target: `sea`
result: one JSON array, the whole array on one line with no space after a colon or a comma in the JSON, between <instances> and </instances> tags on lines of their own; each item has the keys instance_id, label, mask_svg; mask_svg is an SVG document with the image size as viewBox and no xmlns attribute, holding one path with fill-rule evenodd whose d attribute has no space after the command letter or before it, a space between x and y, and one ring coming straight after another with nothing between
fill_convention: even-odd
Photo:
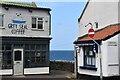
<instances>
[{"instance_id":1,"label":"sea","mask_svg":"<svg viewBox=\"0 0 120 80\"><path fill-rule=\"evenodd\" d=\"M50 53L50 61L74 61L74 51L72 50L51 50Z\"/></svg>"}]
</instances>

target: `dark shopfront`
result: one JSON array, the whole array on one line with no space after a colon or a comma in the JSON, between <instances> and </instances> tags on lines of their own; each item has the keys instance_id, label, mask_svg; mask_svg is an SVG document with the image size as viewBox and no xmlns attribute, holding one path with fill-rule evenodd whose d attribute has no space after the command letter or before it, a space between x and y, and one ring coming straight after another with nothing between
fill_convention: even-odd
<instances>
[{"instance_id":1,"label":"dark shopfront","mask_svg":"<svg viewBox=\"0 0 120 80\"><path fill-rule=\"evenodd\" d=\"M49 67L49 43L51 38L41 38L25 37L2 37L2 44L1 48L2 54L2 67L3 71L5 69L10 69L14 70L12 71L13 73L11 74L15 75L24 74L24 68L32 68L45 67Z\"/></svg>"}]
</instances>

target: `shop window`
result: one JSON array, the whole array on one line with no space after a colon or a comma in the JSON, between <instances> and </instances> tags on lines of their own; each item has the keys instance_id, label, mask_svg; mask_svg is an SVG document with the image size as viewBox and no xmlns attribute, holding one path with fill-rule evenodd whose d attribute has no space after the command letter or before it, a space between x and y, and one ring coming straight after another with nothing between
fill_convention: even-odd
<instances>
[{"instance_id":1,"label":"shop window","mask_svg":"<svg viewBox=\"0 0 120 80\"><path fill-rule=\"evenodd\" d=\"M40 63L45 62L46 56L46 52L32 52L31 55L31 62L34 63L39 63L42 62ZM43 62L43 60L44 60L44 61Z\"/></svg>"},{"instance_id":2,"label":"shop window","mask_svg":"<svg viewBox=\"0 0 120 80\"><path fill-rule=\"evenodd\" d=\"M32 28L35 29L39 29L43 30L43 18L42 17L40 18L32 17Z\"/></svg>"},{"instance_id":3,"label":"shop window","mask_svg":"<svg viewBox=\"0 0 120 80\"><path fill-rule=\"evenodd\" d=\"M93 50L93 46L85 46L84 49L84 66L89 67L95 67L96 60L95 56L95 52Z\"/></svg>"},{"instance_id":4,"label":"shop window","mask_svg":"<svg viewBox=\"0 0 120 80\"><path fill-rule=\"evenodd\" d=\"M12 67L12 53L10 52L2 52L2 68L5 69L11 69Z\"/></svg>"},{"instance_id":5,"label":"shop window","mask_svg":"<svg viewBox=\"0 0 120 80\"><path fill-rule=\"evenodd\" d=\"M25 62L24 66L26 67L24 68L29 68L30 66L30 56L29 58L30 52L25 52L25 57L24 55Z\"/></svg>"},{"instance_id":6,"label":"shop window","mask_svg":"<svg viewBox=\"0 0 120 80\"><path fill-rule=\"evenodd\" d=\"M25 64L24 64L26 68L35 67L45 66L47 64L46 60L47 61L46 57L47 59L46 55L47 57L47 47L46 46L48 45L44 44L31 44L29 45L25 45L25 54L24 61L25 59ZM29 49L29 50L28 51L28 49Z\"/></svg>"},{"instance_id":7,"label":"shop window","mask_svg":"<svg viewBox=\"0 0 120 80\"><path fill-rule=\"evenodd\" d=\"M0 15L0 27L3 27L4 21L3 23L4 20L4 16L2 15Z\"/></svg>"}]
</instances>

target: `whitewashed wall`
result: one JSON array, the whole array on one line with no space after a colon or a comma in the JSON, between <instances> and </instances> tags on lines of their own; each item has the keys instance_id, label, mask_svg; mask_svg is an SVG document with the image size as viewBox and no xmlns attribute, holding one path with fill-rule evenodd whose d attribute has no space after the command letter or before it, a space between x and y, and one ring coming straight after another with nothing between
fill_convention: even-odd
<instances>
[{"instance_id":1,"label":"whitewashed wall","mask_svg":"<svg viewBox=\"0 0 120 80\"><path fill-rule=\"evenodd\" d=\"M88 33L88 28L89 30L90 26L86 27L84 26L90 22L92 23L97 22L98 22L99 26L98 28L93 27L95 28L93 29L97 30L100 29L112 24L117 24L118 22L118 4L117 0L114 2L101 2L98 0L98 2L94 2L94 0L89 0L91 1L88 5L79 23L78 24L79 28L79 32L78 37L82 36ZM110 76L119 75L119 57L118 53L119 49L117 48L120 48L117 43L117 46L108 46L108 42L111 41L115 42L114 41L118 43L118 41L120 42L119 38L118 40L118 35L115 36L105 41L102 41L101 49L102 55L102 62L103 76ZM88 70L84 69L80 69L79 66L83 66L83 52L84 51L80 50L80 54L78 54L78 73L82 74L86 74L95 76L99 76L100 74L100 66L99 55L96 55L96 65L97 71ZM111 64L115 64L115 66L113 65ZM111 65L113 66L108 66ZM94 24L93 26L95 26Z\"/></svg>"},{"instance_id":2,"label":"whitewashed wall","mask_svg":"<svg viewBox=\"0 0 120 80\"><path fill-rule=\"evenodd\" d=\"M108 49L107 54L107 71L108 69L107 73L108 71L108 76L120 75L119 74L119 54L118 50L119 52L118 45L119 47L118 42L118 35L117 35L106 41L107 43L107 51ZM115 42L117 43L116 47L115 45L110 46L112 45L109 45L109 42Z\"/></svg>"},{"instance_id":3,"label":"whitewashed wall","mask_svg":"<svg viewBox=\"0 0 120 80\"><path fill-rule=\"evenodd\" d=\"M118 47L119 45L118 44L119 38L118 40L118 35L115 36L105 41L102 41L101 49L102 57L102 66L103 76L107 76L105 77L110 76L115 76L119 75L119 57L118 52L119 54L118 50L119 52ZM88 70L84 69L80 69L80 66L84 66L83 62L84 58L83 60L84 55L83 57L84 54L82 48L80 48L80 54L79 52L77 56L78 60L78 73L81 74L86 74L96 76L100 76L100 63L99 59L100 61L99 57L100 58L99 54L96 55L96 65L97 71ZM109 42L116 42L117 44L117 46L109 46Z\"/></svg>"},{"instance_id":4,"label":"whitewashed wall","mask_svg":"<svg viewBox=\"0 0 120 80\"><path fill-rule=\"evenodd\" d=\"M50 15L49 16L48 11L38 10L34 10L32 9L33 12L32 13L27 10L29 9L17 8L10 7L9 10L5 10L3 7L2 12L3 15L4 13L4 28L2 29L0 29L0 33L2 30L2 36L18 36L25 37L23 36L28 37L49 37L49 27L50 29L49 23L50 25L49 21ZM28 30L25 30L25 34L20 35L22 34L13 34L11 33L11 29L8 28L8 24L12 22L13 19L16 19L16 13L21 13L22 20L25 20L28 28ZM44 17L44 30L33 30L31 29L32 19L31 18L34 17Z\"/></svg>"},{"instance_id":5,"label":"whitewashed wall","mask_svg":"<svg viewBox=\"0 0 120 80\"><path fill-rule=\"evenodd\" d=\"M111 24L115 24L118 23L118 2L90 2L87 7L79 23L78 22L79 30L79 36L81 36L88 33L88 28L89 30L90 26L86 27L84 26L90 22L92 23L97 22L98 22L99 26L98 30L99 29L102 28ZM96 27L95 30L97 30ZM93 0L89 0L91 1ZM94 24L93 26L95 26Z\"/></svg>"}]
</instances>

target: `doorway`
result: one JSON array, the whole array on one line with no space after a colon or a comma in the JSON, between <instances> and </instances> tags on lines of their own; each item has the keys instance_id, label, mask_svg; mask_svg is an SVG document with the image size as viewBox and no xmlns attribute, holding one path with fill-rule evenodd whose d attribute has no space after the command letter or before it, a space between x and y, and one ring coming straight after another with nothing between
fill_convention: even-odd
<instances>
[{"instance_id":1,"label":"doorway","mask_svg":"<svg viewBox=\"0 0 120 80\"><path fill-rule=\"evenodd\" d=\"M23 49L14 49L13 52L13 66L14 70L13 71L13 75L23 75Z\"/></svg>"}]
</instances>

